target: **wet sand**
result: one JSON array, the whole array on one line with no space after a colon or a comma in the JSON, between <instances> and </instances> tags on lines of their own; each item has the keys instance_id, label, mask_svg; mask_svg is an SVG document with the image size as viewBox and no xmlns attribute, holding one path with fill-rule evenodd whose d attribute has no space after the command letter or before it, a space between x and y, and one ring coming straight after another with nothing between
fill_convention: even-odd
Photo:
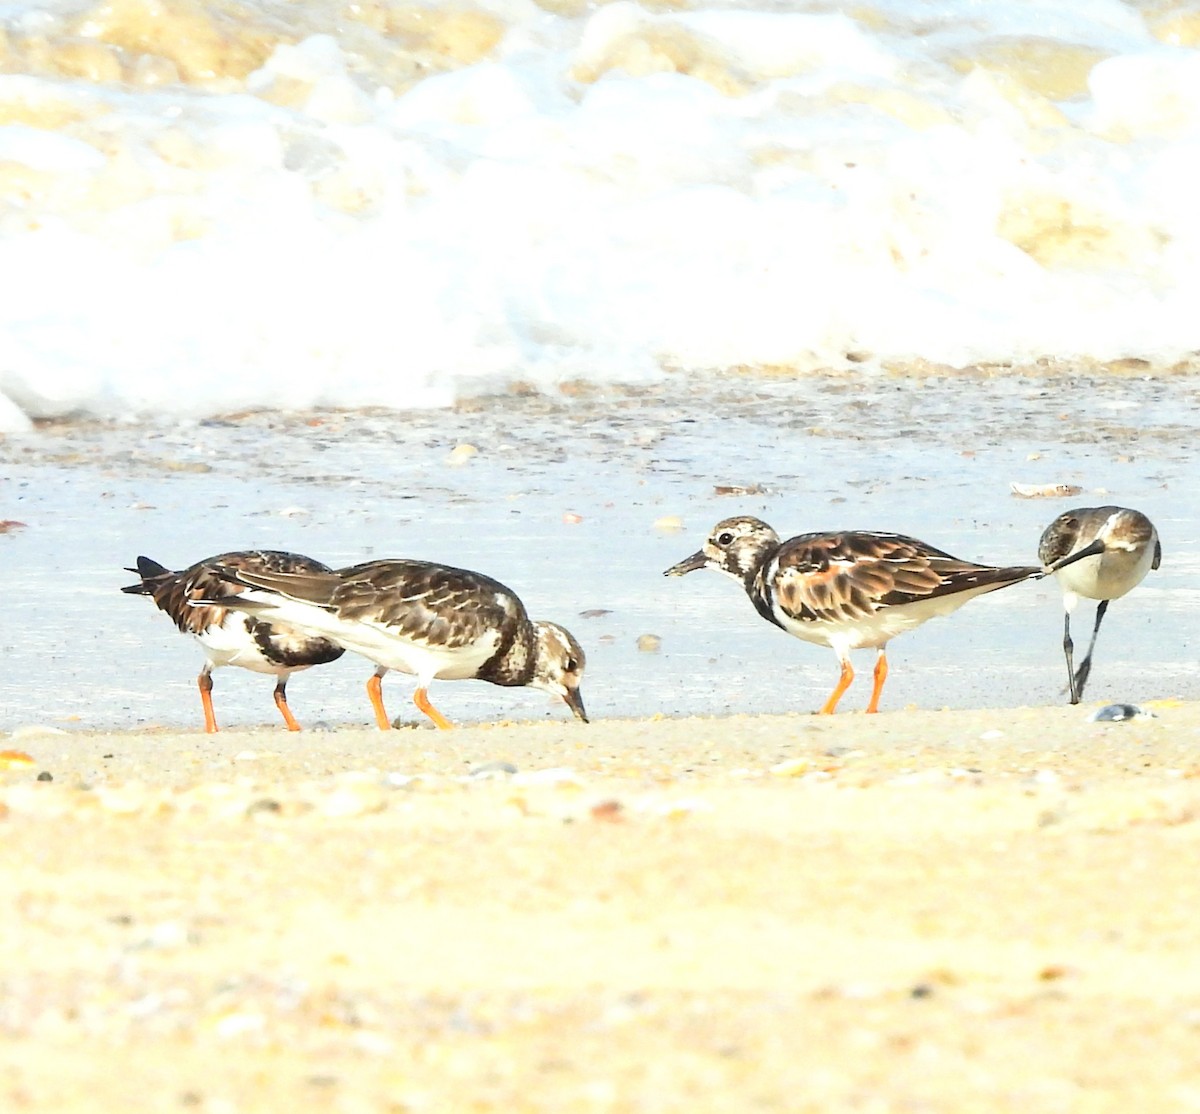
<instances>
[{"instance_id":1,"label":"wet sand","mask_svg":"<svg viewBox=\"0 0 1200 1114\"><path fill-rule=\"evenodd\" d=\"M117 423L62 423L0 442L0 517L27 524L0 537L6 589L1 598L0 729L67 719L93 730L194 725L200 652L147 602L119 592L140 553L177 569L233 548L281 548L341 566L376 557L420 557L484 571L518 591L534 616L562 621L578 637L588 656L587 702L597 719L819 709L837 677L834 656L765 625L735 586L710 572L667 582L661 571L696 550L715 522L734 513L761 516L786 536L812 530L859 528L909 533L963 558L996 564L1034 564L1044 526L1069 507L1113 503L1139 508L1156 522L1163 543L1164 565L1108 611L1089 695L1107 700L1200 699L1193 632L1200 603L1200 518L1195 505L1200 437L1200 374L1157 378L849 376L788 381L749 376L682 380L636 389L472 400L451 411L254 413L150 427ZM884 707L1056 704L1063 682L1061 592L1047 580L998 592L894 642ZM360 720L365 665L346 658L293 679L290 690L302 723ZM457 723L534 717L539 703L480 686L450 686L445 711ZM222 727L262 723L262 679L227 669L215 679ZM1062 498L1018 498L1011 483L1069 486ZM1077 639L1090 633L1092 608L1084 605L1074 621ZM659 639L657 655L638 650L646 634ZM852 690L847 707L862 708L867 695Z\"/></svg>"},{"instance_id":2,"label":"wet sand","mask_svg":"<svg viewBox=\"0 0 1200 1114\"><path fill-rule=\"evenodd\" d=\"M1096 706L840 715L607 720L380 733L366 730L37 734L0 738L34 760L0 773L0 874L8 908L0 964L0 1107L14 1111L664 1111L1176 1111L1200 1106L1200 874L1200 704L1158 703L1155 717L1104 725L1087 719Z\"/></svg>"}]
</instances>

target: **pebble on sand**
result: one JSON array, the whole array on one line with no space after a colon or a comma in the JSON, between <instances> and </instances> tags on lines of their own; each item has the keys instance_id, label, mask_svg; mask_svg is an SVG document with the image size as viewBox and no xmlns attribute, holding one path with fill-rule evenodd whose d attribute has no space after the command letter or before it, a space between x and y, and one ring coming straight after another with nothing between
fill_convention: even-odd
<instances>
[{"instance_id":1,"label":"pebble on sand","mask_svg":"<svg viewBox=\"0 0 1200 1114\"><path fill-rule=\"evenodd\" d=\"M454 447L448 455L447 462L451 467L462 467L478 454L479 450L475 445L468 443L460 443Z\"/></svg>"},{"instance_id":2,"label":"pebble on sand","mask_svg":"<svg viewBox=\"0 0 1200 1114\"><path fill-rule=\"evenodd\" d=\"M1146 710L1137 705L1125 703L1116 703L1104 706L1092 714L1090 718L1092 722L1123 722L1138 718L1155 718L1154 713Z\"/></svg>"},{"instance_id":3,"label":"pebble on sand","mask_svg":"<svg viewBox=\"0 0 1200 1114\"><path fill-rule=\"evenodd\" d=\"M518 773L518 766L508 761L497 760L484 763L474 767L469 771L468 778L482 780L507 777Z\"/></svg>"},{"instance_id":4,"label":"pebble on sand","mask_svg":"<svg viewBox=\"0 0 1200 1114\"><path fill-rule=\"evenodd\" d=\"M769 767L769 772L775 777L799 777L807 774L814 769L812 762L806 758L794 758L779 762Z\"/></svg>"}]
</instances>

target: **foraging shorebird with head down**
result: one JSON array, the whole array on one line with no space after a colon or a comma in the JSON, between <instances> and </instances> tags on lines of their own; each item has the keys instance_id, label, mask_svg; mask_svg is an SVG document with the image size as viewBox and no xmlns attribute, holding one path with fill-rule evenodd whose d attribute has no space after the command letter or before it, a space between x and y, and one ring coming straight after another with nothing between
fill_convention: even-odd
<instances>
[{"instance_id":1,"label":"foraging shorebird with head down","mask_svg":"<svg viewBox=\"0 0 1200 1114\"><path fill-rule=\"evenodd\" d=\"M809 533L782 542L774 529L756 517L740 516L722 520L713 528L703 548L665 571L666 576L680 576L704 568L713 568L740 582L761 617L800 639L832 647L838 658L842 674L820 713L832 714L854 677L849 651L866 647L878 649L873 690L866 711L876 713L887 672L886 646L890 639L934 617L949 614L977 596L1043 575L1041 568L1029 566L995 567L960 560L919 540L899 534L865 531Z\"/></svg>"},{"instance_id":2,"label":"foraging shorebird with head down","mask_svg":"<svg viewBox=\"0 0 1200 1114\"><path fill-rule=\"evenodd\" d=\"M213 562L212 573L240 588L235 605L258 619L291 625L369 658L379 667L366 686L379 729L391 727L382 699L382 677L391 669L417 677L414 703L439 729L453 726L429 701L428 688L433 679L478 679L502 686L531 686L560 696L578 719L588 722L579 688L585 665L584 652L569 631L553 622L531 621L517 595L498 581L476 572L418 560L374 560L335 571L301 572L250 570Z\"/></svg>"},{"instance_id":3,"label":"foraging shorebird with head down","mask_svg":"<svg viewBox=\"0 0 1200 1114\"><path fill-rule=\"evenodd\" d=\"M213 684L211 674L214 668L231 665L277 676L274 699L289 730L301 730L286 700L286 684L292 673L338 659L344 650L326 639L283 624L264 621L229 606L246 589L210 571L213 565L235 570L286 573L329 572L328 567L307 557L283 551L257 550L225 553L193 565L183 571L173 571L144 556L138 556L136 567L125 570L139 575L140 582L120 589L125 593L150 596L160 610L169 615L181 632L192 635L203 649L207 659L197 679L207 733L218 731L211 695Z\"/></svg>"}]
</instances>

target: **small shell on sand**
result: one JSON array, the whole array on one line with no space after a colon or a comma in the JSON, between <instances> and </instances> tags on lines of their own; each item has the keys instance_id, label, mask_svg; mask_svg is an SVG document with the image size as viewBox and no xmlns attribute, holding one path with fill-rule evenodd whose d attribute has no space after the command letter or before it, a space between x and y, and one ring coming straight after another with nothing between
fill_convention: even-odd
<instances>
[{"instance_id":1,"label":"small shell on sand","mask_svg":"<svg viewBox=\"0 0 1200 1114\"><path fill-rule=\"evenodd\" d=\"M1099 709L1090 716L1092 722L1122 722L1139 718L1155 718L1155 714L1136 705L1125 703L1108 704Z\"/></svg>"},{"instance_id":2,"label":"small shell on sand","mask_svg":"<svg viewBox=\"0 0 1200 1114\"><path fill-rule=\"evenodd\" d=\"M766 494L766 488L760 484L741 485L737 484L720 484L714 486L714 494L720 496L742 496Z\"/></svg>"},{"instance_id":3,"label":"small shell on sand","mask_svg":"<svg viewBox=\"0 0 1200 1114\"><path fill-rule=\"evenodd\" d=\"M9 735L13 740L36 736L65 736L69 734L66 730L47 724L37 723L19 725Z\"/></svg>"},{"instance_id":4,"label":"small shell on sand","mask_svg":"<svg viewBox=\"0 0 1200 1114\"><path fill-rule=\"evenodd\" d=\"M479 451L477 447L469 443L460 443L454 447L448 455L447 460L448 464L455 467L460 467L464 465L477 455Z\"/></svg>"},{"instance_id":5,"label":"small shell on sand","mask_svg":"<svg viewBox=\"0 0 1200 1114\"><path fill-rule=\"evenodd\" d=\"M657 652L661 649L662 641L661 637L654 634L647 633L639 636L637 640L637 649L642 652L651 653Z\"/></svg>"},{"instance_id":6,"label":"small shell on sand","mask_svg":"<svg viewBox=\"0 0 1200 1114\"><path fill-rule=\"evenodd\" d=\"M1054 484L1024 484L1014 481L1009 483L1012 492L1020 498L1054 498L1074 496L1080 494L1083 490L1082 486L1064 483Z\"/></svg>"},{"instance_id":7,"label":"small shell on sand","mask_svg":"<svg viewBox=\"0 0 1200 1114\"><path fill-rule=\"evenodd\" d=\"M471 768L467 776L474 780L482 780L498 778L506 778L519 772L516 764L503 760L497 760L484 763Z\"/></svg>"}]
</instances>

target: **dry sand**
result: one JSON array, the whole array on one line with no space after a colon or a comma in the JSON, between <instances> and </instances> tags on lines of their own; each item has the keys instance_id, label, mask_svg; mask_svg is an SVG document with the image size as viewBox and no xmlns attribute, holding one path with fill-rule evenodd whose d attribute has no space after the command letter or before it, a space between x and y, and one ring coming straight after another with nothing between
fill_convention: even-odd
<instances>
[{"instance_id":1,"label":"dry sand","mask_svg":"<svg viewBox=\"0 0 1200 1114\"><path fill-rule=\"evenodd\" d=\"M455 730L200 733L20 734L0 742L35 759L0 774L0 867L7 910L0 953L0 1110L75 1111L846 1111L1190 1111L1200 1104L1200 704L1163 703L1154 718L1104 725L1071 708L537 724Z\"/></svg>"}]
</instances>

